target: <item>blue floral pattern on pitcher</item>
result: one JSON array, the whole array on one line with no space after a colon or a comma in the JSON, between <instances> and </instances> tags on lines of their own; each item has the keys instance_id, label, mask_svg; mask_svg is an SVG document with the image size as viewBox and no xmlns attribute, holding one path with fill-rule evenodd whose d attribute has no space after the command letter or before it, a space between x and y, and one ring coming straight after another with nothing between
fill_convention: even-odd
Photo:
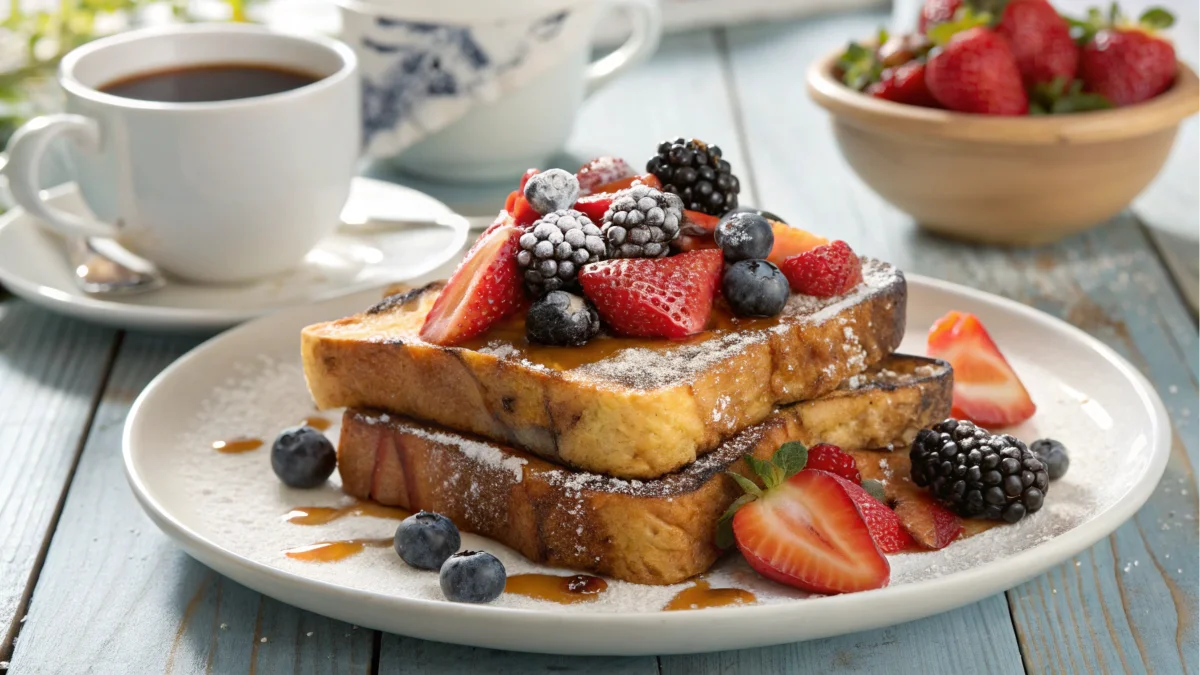
<instances>
[{"instance_id":1,"label":"blue floral pattern on pitcher","mask_svg":"<svg viewBox=\"0 0 1200 675\"><path fill-rule=\"evenodd\" d=\"M365 147L376 134L394 129L412 117L420 105L434 98L469 96L490 79L525 62L533 45L551 40L557 36L568 16L568 12L560 12L531 23L525 31L525 42L501 61L495 61L473 36L470 28L381 17L375 19L376 37L365 36L360 39L360 48L388 59L390 64L379 78L363 77L362 100L363 142Z\"/></svg>"}]
</instances>

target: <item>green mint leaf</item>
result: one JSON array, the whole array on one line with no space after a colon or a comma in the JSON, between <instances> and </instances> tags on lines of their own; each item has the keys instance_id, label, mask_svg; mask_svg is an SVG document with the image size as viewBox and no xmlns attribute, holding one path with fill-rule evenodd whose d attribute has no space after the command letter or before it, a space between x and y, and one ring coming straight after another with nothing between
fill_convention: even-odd
<instances>
[{"instance_id":1,"label":"green mint leaf","mask_svg":"<svg viewBox=\"0 0 1200 675\"><path fill-rule=\"evenodd\" d=\"M718 521L715 541L717 546L722 549L727 549L735 543L732 525L733 516L742 507L758 498L754 495L749 493L743 495L733 502Z\"/></svg>"},{"instance_id":2,"label":"green mint leaf","mask_svg":"<svg viewBox=\"0 0 1200 675\"><path fill-rule=\"evenodd\" d=\"M877 500L886 504L886 497L883 483L880 481L872 479L868 479L862 481L862 488Z\"/></svg>"},{"instance_id":3,"label":"green mint leaf","mask_svg":"<svg viewBox=\"0 0 1200 675\"><path fill-rule=\"evenodd\" d=\"M1148 28L1159 30L1170 28L1175 23L1175 18L1173 14L1165 8L1159 7L1151 7L1141 14L1138 21L1139 24Z\"/></svg>"},{"instance_id":4,"label":"green mint leaf","mask_svg":"<svg viewBox=\"0 0 1200 675\"><path fill-rule=\"evenodd\" d=\"M750 479L735 472L728 471L724 473L729 476L745 491L746 495L754 497L761 497L763 494L762 490Z\"/></svg>"},{"instance_id":5,"label":"green mint leaf","mask_svg":"<svg viewBox=\"0 0 1200 675\"><path fill-rule=\"evenodd\" d=\"M807 448L803 443L795 441L782 444L770 461L783 470L785 480L804 469L807 462L808 454Z\"/></svg>"}]
</instances>

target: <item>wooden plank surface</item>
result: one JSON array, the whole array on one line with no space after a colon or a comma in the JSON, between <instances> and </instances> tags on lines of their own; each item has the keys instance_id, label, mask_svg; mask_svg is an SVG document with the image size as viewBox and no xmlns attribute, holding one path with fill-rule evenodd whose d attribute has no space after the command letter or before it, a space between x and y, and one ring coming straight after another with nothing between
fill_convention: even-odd
<instances>
[{"instance_id":1,"label":"wooden plank surface","mask_svg":"<svg viewBox=\"0 0 1200 675\"><path fill-rule=\"evenodd\" d=\"M224 578L187 556L145 517L125 482L121 458L121 430L130 404L151 378L197 342L191 338L131 335L123 341L70 490L12 659L11 673L207 673L370 673L374 632L303 611L268 598Z\"/></svg>"},{"instance_id":2,"label":"wooden plank surface","mask_svg":"<svg viewBox=\"0 0 1200 675\"><path fill-rule=\"evenodd\" d=\"M1089 233L1043 249L1012 251L958 244L927 235L853 177L837 152L823 113L807 100L800 88L774 87L790 64L804 64L853 35L867 35L885 16L857 14L782 26L732 31L730 38L732 61L760 198L765 206L820 232L844 238L861 251L889 259L910 271L940 277L1012 297L1071 321L1119 350L1151 379L1171 409L1177 435L1176 448L1161 487L1135 519L1086 555L1008 593L1027 668L1032 672L1196 672L1197 539L1195 490L1197 381L1197 335L1194 323L1141 228L1126 216Z\"/></svg>"},{"instance_id":3,"label":"wooden plank surface","mask_svg":"<svg viewBox=\"0 0 1200 675\"><path fill-rule=\"evenodd\" d=\"M0 301L0 467L0 532L4 538L0 546L0 661L9 653L42 559L61 500L74 468L83 436L93 412L96 396L107 373L115 340L115 333L43 312L12 298Z\"/></svg>"}]
</instances>

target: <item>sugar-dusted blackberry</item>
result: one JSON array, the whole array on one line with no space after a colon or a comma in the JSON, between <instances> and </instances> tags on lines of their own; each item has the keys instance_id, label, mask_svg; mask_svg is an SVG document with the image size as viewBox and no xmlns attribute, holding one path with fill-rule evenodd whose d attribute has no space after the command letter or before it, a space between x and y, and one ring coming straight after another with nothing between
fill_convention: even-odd
<instances>
[{"instance_id":1,"label":"sugar-dusted blackberry","mask_svg":"<svg viewBox=\"0 0 1200 675\"><path fill-rule=\"evenodd\" d=\"M660 144L656 155L647 162L646 169L662 182L664 191L679 195L686 209L719 216L737 207L740 183L737 177L732 174L730 164L722 158L722 150L716 145L711 146L697 139L687 140L679 138Z\"/></svg>"},{"instance_id":2,"label":"sugar-dusted blackberry","mask_svg":"<svg viewBox=\"0 0 1200 675\"><path fill-rule=\"evenodd\" d=\"M526 317L526 329L527 339L532 343L560 346L572 346L584 344L597 335L601 330L600 318L594 306L585 298L563 291L552 291L531 305Z\"/></svg>"},{"instance_id":3,"label":"sugar-dusted blackberry","mask_svg":"<svg viewBox=\"0 0 1200 675\"><path fill-rule=\"evenodd\" d=\"M602 230L609 258L654 258L665 257L669 252L669 244L679 236L683 217L683 206L679 196L644 185L636 185L617 193L602 221Z\"/></svg>"},{"instance_id":4,"label":"sugar-dusted blackberry","mask_svg":"<svg viewBox=\"0 0 1200 675\"><path fill-rule=\"evenodd\" d=\"M1022 442L1010 435L994 435L970 422L949 419L931 428L920 431L910 448L911 478L919 486L929 488L933 495L960 515L966 517L979 517L1015 523L1027 514L1041 509L1049 484L1049 476L1044 463Z\"/></svg>"},{"instance_id":5,"label":"sugar-dusted blackberry","mask_svg":"<svg viewBox=\"0 0 1200 675\"><path fill-rule=\"evenodd\" d=\"M575 210L565 209L548 214L534 222L519 240L520 249L517 255L517 262L522 271L526 289L535 297L540 297L551 291L575 287L579 268L588 263L605 259L605 246L600 229L584 214Z\"/></svg>"}]
</instances>

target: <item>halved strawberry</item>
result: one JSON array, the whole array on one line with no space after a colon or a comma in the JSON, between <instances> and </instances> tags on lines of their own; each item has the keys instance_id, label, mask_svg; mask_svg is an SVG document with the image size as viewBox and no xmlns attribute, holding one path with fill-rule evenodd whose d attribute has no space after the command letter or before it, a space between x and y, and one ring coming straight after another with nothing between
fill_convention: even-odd
<instances>
[{"instance_id":1,"label":"halved strawberry","mask_svg":"<svg viewBox=\"0 0 1200 675\"><path fill-rule=\"evenodd\" d=\"M833 473L857 485L861 484L862 478L854 458L839 447L831 444L822 443L808 448L808 457L805 468L821 470Z\"/></svg>"},{"instance_id":2,"label":"halved strawberry","mask_svg":"<svg viewBox=\"0 0 1200 675\"><path fill-rule=\"evenodd\" d=\"M509 225L502 225L483 237L473 246L447 283L428 314L420 332L420 337L427 342L444 346L451 346L481 334L523 305L525 301L516 255L523 230Z\"/></svg>"},{"instance_id":3,"label":"halved strawberry","mask_svg":"<svg viewBox=\"0 0 1200 675\"><path fill-rule=\"evenodd\" d=\"M962 534L962 524L958 516L943 507L930 495L916 491L906 491L898 496L894 512L900 523L915 541L926 548L939 550L947 546Z\"/></svg>"},{"instance_id":4,"label":"halved strawberry","mask_svg":"<svg viewBox=\"0 0 1200 675\"><path fill-rule=\"evenodd\" d=\"M511 213L507 210L502 210L497 215L492 224L480 234L476 241L480 241L487 236L500 227L507 225L514 225L514 221Z\"/></svg>"},{"instance_id":5,"label":"halved strawberry","mask_svg":"<svg viewBox=\"0 0 1200 675\"><path fill-rule=\"evenodd\" d=\"M838 241L786 259L781 268L788 280L792 290L797 293L819 297L831 297L847 293L863 280L861 263L858 257L844 241Z\"/></svg>"},{"instance_id":6,"label":"halved strawberry","mask_svg":"<svg viewBox=\"0 0 1200 675\"><path fill-rule=\"evenodd\" d=\"M893 510L858 485L839 476L838 479L847 493L855 503L877 546L883 553L897 553L913 547L914 541Z\"/></svg>"},{"instance_id":7,"label":"halved strawberry","mask_svg":"<svg viewBox=\"0 0 1200 675\"><path fill-rule=\"evenodd\" d=\"M1000 351L978 318L969 313L952 311L934 323L929 333L927 350L929 355L949 362L954 369L953 403L952 415L989 428L1011 426L1030 418L1036 411L1036 406L1019 378Z\"/></svg>"},{"instance_id":8,"label":"halved strawberry","mask_svg":"<svg viewBox=\"0 0 1200 675\"><path fill-rule=\"evenodd\" d=\"M624 159L610 156L603 156L592 159L582 166L576 173L580 188L580 195L585 196L599 192L599 186L636 175L632 169Z\"/></svg>"},{"instance_id":9,"label":"halved strawberry","mask_svg":"<svg viewBox=\"0 0 1200 675\"><path fill-rule=\"evenodd\" d=\"M581 197L577 200L572 208L585 214L599 227L603 217L611 205L616 195L610 192L596 193Z\"/></svg>"},{"instance_id":10,"label":"halved strawberry","mask_svg":"<svg viewBox=\"0 0 1200 675\"><path fill-rule=\"evenodd\" d=\"M746 492L733 503L717 523L716 544L725 549L735 543L751 567L767 578L808 591L829 594L874 589L886 585L890 576L890 566L873 539L871 532L846 486L855 487L834 474L817 470L802 470L807 461L807 449L799 441L782 444L770 460L760 460L751 455L745 456L745 462L761 481L764 488L742 474L726 472Z\"/></svg>"},{"instance_id":11,"label":"halved strawberry","mask_svg":"<svg viewBox=\"0 0 1200 675\"><path fill-rule=\"evenodd\" d=\"M786 259L809 251L829 243L828 239L799 228L790 226L782 222L770 220L774 237L774 245L767 259L778 266L782 266Z\"/></svg>"},{"instance_id":12,"label":"halved strawberry","mask_svg":"<svg viewBox=\"0 0 1200 675\"><path fill-rule=\"evenodd\" d=\"M601 316L615 332L625 335L639 337L683 338L703 330L708 320L723 267L723 256L719 250L704 250L658 259L615 259L587 265L579 271L579 280L585 294L592 302Z\"/></svg>"},{"instance_id":13,"label":"halved strawberry","mask_svg":"<svg viewBox=\"0 0 1200 675\"><path fill-rule=\"evenodd\" d=\"M514 219L516 225L523 228L529 226L542 216L537 212L522 194L516 198L512 212Z\"/></svg>"}]
</instances>

